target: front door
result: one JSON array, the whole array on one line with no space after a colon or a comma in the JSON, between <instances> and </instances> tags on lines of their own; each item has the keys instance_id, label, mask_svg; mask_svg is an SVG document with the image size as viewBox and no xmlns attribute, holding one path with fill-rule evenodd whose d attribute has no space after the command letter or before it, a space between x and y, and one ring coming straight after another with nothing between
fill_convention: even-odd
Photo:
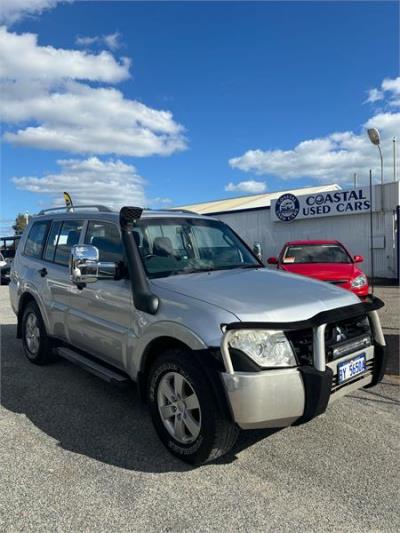
<instances>
[{"instance_id":1,"label":"front door","mask_svg":"<svg viewBox=\"0 0 400 533\"><path fill-rule=\"evenodd\" d=\"M70 342L76 346L120 368L126 368L128 338L132 330L133 314L133 302L129 279L114 280L106 275L94 283L89 283L82 290L75 286L71 290L68 323ZM98 247L100 261L116 263L123 260L122 242L119 227L112 222L96 221L89 221L82 242Z\"/></svg>"}]
</instances>

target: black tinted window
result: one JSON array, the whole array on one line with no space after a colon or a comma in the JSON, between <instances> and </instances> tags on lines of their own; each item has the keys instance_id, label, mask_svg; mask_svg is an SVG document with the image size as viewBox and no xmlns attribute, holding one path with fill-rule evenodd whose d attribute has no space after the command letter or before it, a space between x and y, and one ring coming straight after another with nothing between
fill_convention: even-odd
<instances>
[{"instance_id":1,"label":"black tinted window","mask_svg":"<svg viewBox=\"0 0 400 533\"><path fill-rule=\"evenodd\" d=\"M60 230L62 222L53 222L47 240L46 248L43 256L45 260L50 261L54 261L54 255Z\"/></svg>"},{"instance_id":2,"label":"black tinted window","mask_svg":"<svg viewBox=\"0 0 400 533\"><path fill-rule=\"evenodd\" d=\"M83 221L69 220L71 221L64 221L62 224L61 230L58 237L55 254L54 261L59 264L68 265L71 248L74 245L78 244L83 224Z\"/></svg>"},{"instance_id":3,"label":"black tinted window","mask_svg":"<svg viewBox=\"0 0 400 533\"><path fill-rule=\"evenodd\" d=\"M100 261L109 262L117 262L122 261L122 245L120 233L117 226L115 224L102 222L90 221L88 227L85 239L85 244L90 244L98 248Z\"/></svg>"},{"instance_id":4,"label":"black tinted window","mask_svg":"<svg viewBox=\"0 0 400 533\"><path fill-rule=\"evenodd\" d=\"M24 251L25 255L32 256L30 257L40 258L41 256L49 222L47 221L43 221L34 223L31 228L26 242Z\"/></svg>"}]
</instances>

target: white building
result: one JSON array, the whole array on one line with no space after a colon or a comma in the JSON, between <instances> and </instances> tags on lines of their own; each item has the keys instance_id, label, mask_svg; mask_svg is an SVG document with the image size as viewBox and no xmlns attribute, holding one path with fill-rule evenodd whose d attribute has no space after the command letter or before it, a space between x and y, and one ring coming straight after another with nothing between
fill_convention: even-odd
<instances>
[{"instance_id":1,"label":"white building","mask_svg":"<svg viewBox=\"0 0 400 533\"><path fill-rule=\"evenodd\" d=\"M286 241L302 239L329 239L338 240L344 244L353 255L363 255L365 259L362 267L367 274L371 276L371 242L373 251L374 278L399 279L399 219L400 191L399 182L392 182L374 186L371 200L369 187L361 187L346 190L335 184L233 198L183 206L181 207L205 215L212 215L227 223L252 247L255 242L259 242L262 247L264 260L270 256L277 255ZM372 232L373 237L371 241L371 205L372 207Z\"/></svg>"}]
</instances>

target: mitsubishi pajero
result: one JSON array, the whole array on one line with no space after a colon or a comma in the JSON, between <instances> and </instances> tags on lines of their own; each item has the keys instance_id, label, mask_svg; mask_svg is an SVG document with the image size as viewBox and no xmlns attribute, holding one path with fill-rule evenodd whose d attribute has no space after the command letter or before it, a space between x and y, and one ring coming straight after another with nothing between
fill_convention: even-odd
<instances>
[{"instance_id":1,"label":"mitsubishi pajero","mask_svg":"<svg viewBox=\"0 0 400 533\"><path fill-rule=\"evenodd\" d=\"M148 403L155 428L162 442L173 454L190 463L199 464L216 458L231 450L239 431L254 428L279 428L306 422L325 412L330 402L359 388L373 386L382 379L385 365L384 340L377 311L384 303L372 296L361 302L355 294L333 285L292 274L268 269L232 229L218 220L183 211L154 211L126 206L116 213L103 206L82 206L71 209L47 210L32 218L23 235L12 266L9 286L12 306L18 318L17 332L29 361L41 365L60 355L111 382L121 383L131 380L137 382L141 397Z\"/></svg>"}]
</instances>

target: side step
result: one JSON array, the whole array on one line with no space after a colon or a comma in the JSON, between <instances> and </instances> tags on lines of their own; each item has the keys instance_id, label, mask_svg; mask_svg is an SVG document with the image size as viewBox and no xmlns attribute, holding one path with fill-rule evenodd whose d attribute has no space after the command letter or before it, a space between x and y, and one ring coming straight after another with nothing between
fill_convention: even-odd
<instances>
[{"instance_id":1,"label":"side step","mask_svg":"<svg viewBox=\"0 0 400 533\"><path fill-rule=\"evenodd\" d=\"M117 370L113 370L99 362L90 359L81 353L65 347L60 347L56 349L58 355L79 366L100 378L109 383L119 385L130 383L130 380L128 376L121 373Z\"/></svg>"}]
</instances>

